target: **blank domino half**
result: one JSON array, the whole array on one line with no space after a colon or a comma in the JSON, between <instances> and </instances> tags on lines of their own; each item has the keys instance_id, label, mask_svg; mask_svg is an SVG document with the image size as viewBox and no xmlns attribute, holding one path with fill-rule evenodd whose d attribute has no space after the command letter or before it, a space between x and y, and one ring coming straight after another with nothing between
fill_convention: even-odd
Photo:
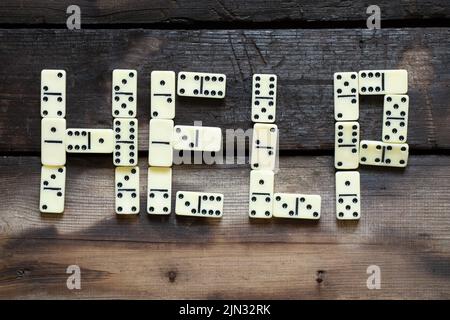
<instances>
[{"instance_id":1,"label":"blank domino half","mask_svg":"<svg viewBox=\"0 0 450 320\"><path fill-rule=\"evenodd\" d=\"M148 193L147 210L148 214L167 215L171 213L171 204L172 182L172 168L158 167L148 167Z\"/></svg>"},{"instance_id":2,"label":"blank domino half","mask_svg":"<svg viewBox=\"0 0 450 320\"><path fill-rule=\"evenodd\" d=\"M61 166L65 165L66 161L66 150L65 146L66 126L66 120L58 118L43 118L41 121L41 161L43 165L52 166Z\"/></svg>"},{"instance_id":3,"label":"blank domino half","mask_svg":"<svg viewBox=\"0 0 450 320\"><path fill-rule=\"evenodd\" d=\"M359 116L359 106L358 83L358 74L355 72L339 72L334 74L334 112L336 121L354 121L358 120Z\"/></svg>"},{"instance_id":4,"label":"blank domino half","mask_svg":"<svg viewBox=\"0 0 450 320\"><path fill-rule=\"evenodd\" d=\"M115 172L115 208L117 214L138 214L140 210L139 183L139 167L116 167Z\"/></svg>"},{"instance_id":5,"label":"blank domino half","mask_svg":"<svg viewBox=\"0 0 450 320\"><path fill-rule=\"evenodd\" d=\"M274 123L276 116L276 110L277 88L277 76L274 74L253 74L252 95L252 120L255 122L259 122Z\"/></svg>"},{"instance_id":6,"label":"blank domino half","mask_svg":"<svg viewBox=\"0 0 450 320\"><path fill-rule=\"evenodd\" d=\"M151 119L149 125L149 165L152 166L170 167L173 163L173 155L172 140L173 134L174 124L173 120L159 119Z\"/></svg>"},{"instance_id":7,"label":"blank domino half","mask_svg":"<svg viewBox=\"0 0 450 320\"><path fill-rule=\"evenodd\" d=\"M408 114L409 104L409 99L408 95L386 95L384 98L383 117L383 121L382 138L383 142L394 143L405 143L407 140Z\"/></svg>"},{"instance_id":8,"label":"blank domino half","mask_svg":"<svg viewBox=\"0 0 450 320\"><path fill-rule=\"evenodd\" d=\"M114 123L113 127L114 133L114 164L117 166L134 166L137 164L138 152L138 120L134 118L122 118L118 119L114 119Z\"/></svg>"},{"instance_id":9,"label":"blank domino half","mask_svg":"<svg viewBox=\"0 0 450 320\"><path fill-rule=\"evenodd\" d=\"M409 148L408 144L399 144L387 143L376 141L364 140L360 142L360 163L367 165L383 166L398 167L406 167L408 160Z\"/></svg>"},{"instance_id":10,"label":"blank domino half","mask_svg":"<svg viewBox=\"0 0 450 320\"><path fill-rule=\"evenodd\" d=\"M278 129L276 125L272 124L267 124L255 123L253 130L252 146L251 161L251 168L255 170L274 170L276 162L277 147L278 133Z\"/></svg>"},{"instance_id":11,"label":"blank domino half","mask_svg":"<svg viewBox=\"0 0 450 320\"><path fill-rule=\"evenodd\" d=\"M153 118L166 119L173 119L175 116L175 72L171 71L151 71L151 115Z\"/></svg>"},{"instance_id":12,"label":"blank domino half","mask_svg":"<svg viewBox=\"0 0 450 320\"><path fill-rule=\"evenodd\" d=\"M176 195L176 206L175 210L177 215L184 216L200 217L217 218L221 218L223 214L223 206L224 198L223 194L217 193L194 192L184 191L178 191Z\"/></svg>"},{"instance_id":13,"label":"blank domino half","mask_svg":"<svg viewBox=\"0 0 450 320\"><path fill-rule=\"evenodd\" d=\"M249 204L249 217L254 218L271 218L272 216L273 203L274 181L274 172L269 170L252 170L250 174L250 181Z\"/></svg>"},{"instance_id":14,"label":"blank domino half","mask_svg":"<svg viewBox=\"0 0 450 320\"><path fill-rule=\"evenodd\" d=\"M65 190L66 170L64 166L42 166L41 171L40 201L40 211L43 213L61 213L64 211L65 195Z\"/></svg>"},{"instance_id":15,"label":"blank domino half","mask_svg":"<svg viewBox=\"0 0 450 320\"><path fill-rule=\"evenodd\" d=\"M359 219L361 214L360 209L360 176L359 172L355 171L341 171L335 173L336 195L336 215L337 219L342 220L355 220Z\"/></svg>"},{"instance_id":16,"label":"blank domino half","mask_svg":"<svg viewBox=\"0 0 450 320\"><path fill-rule=\"evenodd\" d=\"M320 195L288 194L290 193L274 193L274 199L273 216L280 218L312 219L316 220L320 219L321 207L321 199Z\"/></svg>"},{"instance_id":17,"label":"blank domino half","mask_svg":"<svg viewBox=\"0 0 450 320\"><path fill-rule=\"evenodd\" d=\"M112 76L112 113L113 117L127 118L128 117L136 117L137 101L137 70L118 69L114 69Z\"/></svg>"},{"instance_id":18,"label":"blank domino half","mask_svg":"<svg viewBox=\"0 0 450 320\"><path fill-rule=\"evenodd\" d=\"M52 118L64 118L66 111L66 71L62 70L57 70L45 69L41 71L41 116L45 118L47 117Z\"/></svg>"},{"instance_id":19,"label":"blank domino half","mask_svg":"<svg viewBox=\"0 0 450 320\"><path fill-rule=\"evenodd\" d=\"M225 97L226 89L226 74L211 73L189 72L182 71L178 73L178 81L177 85L178 95L181 96L196 97L221 99Z\"/></svg>"},{"instance_id":20,"label":"blank domino half","mask_svg":"<svg viewBox=\"0 0 450 320\"><path fill-rule=\"evenodd\" d=\"M110 129L76 129L70 128L66 130L66 151L69 153L112 153L113 149L113 131Z\"/></svg>"},{"instance_id":21,"label":"blank domino half","mask_svg":"<svg viewBox=\"0 0 450 320\"><path fill-rule=\"evenodd\" d=\"M173 140L173 148L176 150L190 150L195 151L216 152L221 150L222 144L222 133L220 128L214 127L192 126L188 126L178 125L174 127Z\"/></svg>"},{"instance_id":22,"label":"blank domino half","mask_svg":"<svg viewBox=\"0 0 450 320\"><path fill-rule=\"evenodd\" d=\"M358 168L359 164L359 122L335 122L335 168L340 169L354 169Z\"/></svg>"},{"instance_id":23,"label":"blank domino half","mask_svg":"<svg viewBox=\"0 0 450 320\"><path fill-rule=\"evenodd\" d=\"M408 90L408 75L406 70L363 70L359 72L359 93L362 95L370 95L393 94L406 94Z\"/></svg>"}]
</instances>

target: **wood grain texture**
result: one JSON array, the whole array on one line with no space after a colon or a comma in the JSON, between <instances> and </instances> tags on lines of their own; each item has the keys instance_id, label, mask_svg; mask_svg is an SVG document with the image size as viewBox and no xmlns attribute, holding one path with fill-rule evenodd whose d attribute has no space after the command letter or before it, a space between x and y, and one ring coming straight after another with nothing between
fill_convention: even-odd
<instances>
[{"instance_id":1,"label":"wood grain texture","mask_svg":"<svg viewBox=\"0 0 450 320\"><path fill-rule=\"evenodd\" d=\"M0 173L0 193L2 197L0 222L1 238L54 239L66 239L163 243L288 243L309 244L313 243L374 244L389 244L393 246L414 246L448 250L447 243L449 239L450 221L447 216L450 211L450 156L412 156L406 170L398 170L365 166L360 168L361 176L362 217L359 222L336 221L335 213L334 176L333 158L325 156L315 157L283 157L280 161L280 171L276 174L275 191L280 192L319 194L322 198L322 215L320 221L297 221L278 219L265 221L248 219L248 207L249 165L189 165L173 166L172 208L174 208L174 195L178 190L221 192L225 197L223 218L218 220L177 217L173 214L168 217L155 217L146 215L146 158L140 158L141 176L141 212L139 216L119 217L114 214L114 170L111 157L69 157L67 165L66 208L64 215L40 214L38 209L40 164L38 157L6 157L1 160Z\"/></svg>"},{"instance_id":2,"label":"wood grain texture","mask_svg":"<svg viewBox=\"0 0 450 320\"><path fill-rule=\"evenodd\" d=\"M352 244L311 244L307 246L281 243L265 244L152 244L148 243L46 240L21 239L5 243L0 254L0 298L46 299L51 298L103 298L201 299L448 299L450 292L450 274L448 266L448 252L444 254L434 249L425 250L411 246L407 247L380 245ZM74 264L81 268L81 290L67 290L67 266ZM369 265L378 265L381 270L381 290L368 290L366 284L368 276L366 271Z\"/></svg>"},{"instance_id":3,"label":"wood grain texture","mask_svg":"<svg viewBox=\"0 0 450 320\"><path fill-rule=\"evenodd\" d=\"M104 0L100 1L80 0L75 3L81 8L82 18L82 24L151 24L155 23L166 24L174 23L190 25L201 22L221 22L225 23L248 22L275 22L304 23L328 21L361 21L361 27L365 27L366 9L371 3L364 1L323 0L319 5L314 1L307 0L289 1L278 0L274 1L260 0L241 1L225 0L132 0L120 1ZM68 16L66 12L67 7L74 3L68 0L9 0L6 5L0 7L0 23L23 24L65 24ZM446 0L406 0L400 1L378 0L377 4L381 9L383 20L442 19L450 17L450 9Z\"/></svg>"},{"instance_id":4,"label":"wood grain texture","mask_svg":"<svg viewBox=\"0 0 450 320\"><path fill-rule=\"evenodd\" d=\"M280 150L332 150L334 146L332 76L334 72L367 69L405 68L409 71L410 97L409 143L412 150L450 149L450 96L449 66L450 28L409 29L383 29L376 32L352 29L286 30L191 30L187 31L149 30L83 30L76 32L61 30L0 30L2 45L0 56L3 66L0 71L0 152L38 152L40 148L40 125L39 102L40 71L44 68L64 68L68 74L67 127L111 127L111 73L114 68L136 68L139 73L138 109L140 124L140 150L148 150L148 137L150 71L157 69L200 71L212 71L228 74L227 97L220 102L207 99L177 98L176 124L191 124L195 121L202 121L205 126L218 126L223 129L252 128L250 119L251 79L253 73L275 73L279 75L277 116L277 123L280 129ZM382 96L361 98L361 138L381 140Z\"/></svg>"}]
</instances>

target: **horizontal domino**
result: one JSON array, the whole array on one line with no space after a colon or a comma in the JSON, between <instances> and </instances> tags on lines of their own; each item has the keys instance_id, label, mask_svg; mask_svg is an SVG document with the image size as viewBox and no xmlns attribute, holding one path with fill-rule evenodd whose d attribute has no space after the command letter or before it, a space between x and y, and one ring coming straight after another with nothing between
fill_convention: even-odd
<instances>
[{"instance_id":1,"label":"horizontal domino","mask_svg":"<svg viewBox=\"0 0 450 320\"><path fill-rule=\"evenodd\" d=\"M183 150L200 151L213 152L220 151L222 144L222 132L220 128L214 127L193 126L189 126L177 125L174 129L172 145L175 150Z\"/></svg>"},{"instance_id":2,"label":"horizontal domino","mask_svg":"<svg viewBox=\"0 0 450 320\"><path fill-rule=\"evenodd\" d=\"M376 141L362 140L360 143L360 163L367 165L383 166L398 167L406 167L408 160L409 148L408 144L397 144L387 143Z\"/></svg>"},{"instance_id":3,"label":"horizontal domino","mask_svg":"<svg viewBox=\"0 0 450 320\"><path fill-rule=\"evenodd\" d=\"M153 118L164 119L173 119L175 116L175 72L171 71L151 71L151 115Z\"/></svg>"},{"instance_id":4,"label":"horizontal domino","mask_svg":"<svg viewBox=\"0 0 450 320\"><path fill-rule=\"evenodd\" d=\"M167 215L171 213L171 204L172 182L172 168L158 167L148 167L148 191L147 210L148 214L163 215Z\"/></svg>"},{"instance_id":5,"label":"horizontal domino","mask_svg":"<svg viewBox=\"0 0 450 320\"><path fill-rule=\"evenodd\" d=\"M138 159L138 120L135 118L117 118L113 120L114 140L114 148L113 161L116 166L136 166Z\"/></svg>"},{"instance_id":6,"label":"horizontal domino","mask_svg":"<svg viewBox=\"0 0 450 320\"><path fill-rule=\"evenodd\" d=\"M274 74L253 74L252 95L252 119L254 122L271 123L275 122L276 114L277 84L277 76Z\"/></svg>"},{"instance_id":7,"label":"horizontal domino","mask_svg":"<svg viewBox=\"0 0 450 320\"><path fill-rule=\"evenodd\" d=\"M358 80L359 84L359 93L362 95L369 95L392 94L406 94L408 90L408 74L406 70L363 70L359 72L359 76Z\"/></svg>"},{"instance_id":8,"label":"horizontal domino","mask_svg":"<svg viewBox=\"0 0 450 320\"><path fill-rule=\"evenodd\" d=\"M66 161L66 149L65 145L66 127L66 120L58 118L43 118L41 121L41 164L49 166L61 166L65 165Z\"/></svg>"},{"instance_id":9,"label":"horizontal domino","mask_svg":"<svg viewBox=\"0 0 450 320\"><path fill-rule=\"evenodd\" d=\"M383 117L382 138L383 142L394 143L405 143L407 140L408 114L409 104L409 99L408 95L386 95L384 98Z\"/></svg>"},{"instance_id":10,"label":"horizontal domino","mask_svg":"<svg viewBox=\"0 0 450 320\"><path fill-rule=\"evenodd\" d=\"M112 75L112 113L113 117L127 118L128 117L136 117L137 113L137 70L119 69L114 69Z\"/></svg>"},{"instance_id":11,"label":"horizontal domino","mask_svg":"<svg viewBox=\"0 0 450 320\"><path fill-rule=\"evenodd\" d=\"M52 118L64 118L66 113L66 71L60 70L45 69L41 71L41 116L45 118L47 117Z\"/></svg>"},{"instance_id":12,"label":"horizontal domino","mask_svg":"<svg viewBox=\"0 0 450 320\"><path fill-rule=\"evenodd\" d=\"M358 168L359 164L359 122L335 122L335 169L354 169Z\"/></svg>"},{"instance_id":13,"label":"horizontal domino","mask_svg":"<svg viewBox=\"0 0 450 320\"><path fill-rule=\"evenodd\" d=\"M139 167L116 167L115 172L115 209L117 214L138 214L140 210L139 183Z\"/></svg>"},{"instance_id":14,"label":"horizontal domino","mask_svg":"<svg viewBox=\"0 0 450 320\"><path fill-rule=\"evenodd\" d=\"M359 106L358 83L358 73L354 72L338 72L334 74L334 113L336 121L355 121L359 119Z\"/></svg>"},{"instance_id":15,"label":"horizontal domino","mask_svg":"<svg viewBox=\"0 0 450 320\"><path fill-rule=\"evenodd\" d=\"M176 198L175 209L176 215L185 216L200 217L217 218L221 218L223 214L223 206L224 198L223 194L217 193L196 192L182 191L178 191L176 194Z\"/></svg>"},{"instance_id":16,"label":"horizontal domino","mask_svg":"<svg viewBox=\"0 0 450 320\"><path fill-rule=\"evenodd\" d=\"M148 162L150 166L155 166L168 167L172 166L173 162L173 154L172 141L174 126L173 120L159 119L151 119L149 125L149 153Z\"/></svg>"},{"instance_id":17,"label":"horizontal domino","mask_svg":"<svg viewBox=\"0 0 450 320\"><path fill-rule=\"evenodd\" d=\"M66 131L66 151L69 153L113 153L113 148L114 142L113 131L110 129L81 129L67 128Z\"/></svg>"},{"instance_id":18,"label":"horizontal domino","mask_svg":"<svg viewBox=\"0 0 450 320\"><path fill-rule=\"evenodd\" d=\"M66 167L62 166L42 166L41 171L40 201L40 212L45 213L61 213L64 211L65 195Z\"/></svg>"},{"instance_id":19,"label":"horizontal domino","mask_svg":"<svg viewBox=\"0 0 450 320\"><path fill-rule=\"evenodd\" d=\"M360 219L361 212L360 205L360 176L359 172L355 171L343 171L339 172L336 172L335 176L336 192L336 215L337 219L342 220L356 220Z\"/></svg>"},{"instance_id":20,"label":"horizontal domino","mask_svg":"<svg viewBox=\"0 0 450 320\"><path fill-rule=\"evenodd\" d=\"M225 97L226 91L226 74L211 73L191 72L182 71L178 73L177 92L179 96L195 97L208 98L212 98L221 99Z\"/></svg>"},{"instance_id":21,"label":"horizontal domino","mask_svg":"<svg viewBox=\"0 0 450 320\"><path fill-rule=\"evenodd\" d=\"M249 208L249 217L254 218L271 218L272 216L273 203L274 181L274 172L269 170L252 170L250 174Z\"/></svg>"},{"instance_id":22,"label":"horizontal domino","mask_svg":"<svg viewBox=\"0 0 450 320\"><path fill-rule=\"evenodd\" d=\"M276 125L272 124L267 124L255 123L253 130L252 144L251 161L251 168L254 170L274 170L276 162L277 147L278 141L278 129Z\"/></svg>"},{"instance_id":23,"label":"horizontal domino","mask_svg":"<svg viewBox=\"0 0 450 320\"><path fill-rule=\"evenodd\" d=\"M302 194L280 193L275 193L274 197L273 216L280 218L307 219L314 219L312 220L320 219L321 207L321 197L318 195L306 195Z\"/></svg>"}]
</instances>

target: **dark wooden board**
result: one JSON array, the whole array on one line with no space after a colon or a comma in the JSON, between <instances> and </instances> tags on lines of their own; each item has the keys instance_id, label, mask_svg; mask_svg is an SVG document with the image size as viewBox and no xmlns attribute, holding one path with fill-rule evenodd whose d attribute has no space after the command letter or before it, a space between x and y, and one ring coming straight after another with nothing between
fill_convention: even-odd
<instances>
[{"instance_id":1,"label":"dark wooden board","mask_svg":"<svg viewBox=\"0 0 450 320\"><path fill-rule=\"evenodd\" d=\"M318 3L310 0L284 1L251 0L247 1L217 0L154 0L100 1L80 0L75 3L80 7L82 15L82 23L86 25L97 24L169 24L174 23L192 25L201 22L241 23L262 22L271 22L304 23L330 21L361 21L361 28L365 28L366 12L367 7L374 3L367 1L355 1L325 0ZM67 0L60 1L38 0L10 0L7 4L0 6L0 23L17 24L65 24L67 18L66 9L75 2ZM422 20L450 18L450 9L446 0L405 0L401 1L379 0L375 3L380 7L383 21L396 20Z\"/></svg>"},{"instance_id":2,"label":"dark wooden board","mask_svg":"<svg viewBox=\"0 0 450 320\"><path fill-rule=\"evenodd\" d=\"M296 221L280 219L262 220L248 220L248 191L250 170L248 165L182 165L173 167L173 183L172 212L174 212L174 194L178 190L222 192L225 197L224 218L217 220L194 218L176 218L173 214L168 217L150 217L146 214L147 172L147 159L143 157L140 162L141 174L141 212L139 216L121 217L114 214L114 169L111 157L69 157L67 164L66 209L63 215L39 214L40 161L38 157L6 157L0 160L0 193L2 197L0 224L0 238L65 239L162 243L246 243L250 242L315 243L341 243L364 244L388 243L394 246L431 246L447 251L445 244L448 239L450 203L450 156L411 156L408 167L404 169L361 167L362 219L358 222L338 222L335 217L334 175L333 158L326 156L310 156L284 157L280 158L280 169L276 176L276 192L319 194L322 198L322 216L320 221Z\"/></svg>"},{"instance_id":3,"label":"dark wooden board","mask_svg":"<svg viewBox=\"0 0 450 320\"><path fill-rule=\"evenodd\" d=\"M281 159L281 167L276 176L276 190L282 192L319 193L322 197L322 216L319 222L283 220L251 221L247 215L247 191L249 170L247 165L216 166L188 165L174 167L174 189L219 191L225 193L225 216L220 220L190 219L150 217L143 210L139 216L124 218L114 215L113 167L108 157L71 157L68 162L66 212L62 215L41 215L38 211L39 157L5 157L0 160L0 192L2 199L0 210L0 298L279 298L330 298L334 299L353 298L448 298L450 291L449 211L450 156L412 156L406 170L360 168L362 188L362 219L358 222L337 222L334 215L334 171L331 157L286 157ZM66 290L67 267L74 264L81 266L82 290ZM382 290L368 290L366 268L375 264L381 268ZM141 160L141 207L146 208L146 158Z\"/></svg>"},{"instance_id":4,"label":"dark wooden board","mask_svg":"<svg viewBox=\"0 0 450 320\"><path fill-rule=\"evenodd\" d=\"M211 101L207 99L177 98L177 124L187 124L201 120L205 126L218 126L224 129L247 129L253 127L250 119L251 75L258 72L272 72L279 75L277 123L280 129L280 150L332 150L334 146L333 102L332 76L334 72L364 69L406 68L409 72L410 98L409 142L412 150L427 150L448 149L450 145L450 99L448 66L450 62L450 28L415 28L411 29L383 29L377 32L353 29L283 30L113 30L84 30L77 32L62 30L0 30L2 41L0 78L0 152L40 152L40 122L39 103L40 71L44 68L65 68L68 73L68 94L67 121L68 127L111 127L111 73L114 68L136 68L139 72L139 88L140 150L147 150L149 111L149 75L152 70L159 69L222 72L228 75L227 96L224 101ZM361 114L360 119L362 138L379 140L381 136L382 97L365 98L361 99Z\"/></svg>"}]
</instances>

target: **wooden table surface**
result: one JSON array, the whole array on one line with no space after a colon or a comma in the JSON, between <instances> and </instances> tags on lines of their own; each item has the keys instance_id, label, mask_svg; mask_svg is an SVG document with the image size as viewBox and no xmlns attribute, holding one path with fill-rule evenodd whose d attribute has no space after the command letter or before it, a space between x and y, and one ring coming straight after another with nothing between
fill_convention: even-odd
<instances>
[{"instance_id":1,"label":"wooden table surface","mask_svg":"<svg viewBox=\"0 0 450 320\"><path fill-rule=\"evenodd\" d=\"M374 31L366 29L366 1L286 1L178 0L76 1L81 8L82 30L66 30L66 9L73 1L9 0L0 5L0 286L0 298L12 299L47 298L221 298L307 299L386 298L391 299L450 298L450 6L447 0L376 1L381 9L382 29ZM173 166L173 190L217 191L225 194L224 217L220 220L167 217L150 217L142 210L141 215L124 218L114 214L114 168L111 155L68 155L66 209L63 215L40 214L38 209L40 172L40 71L45 68L59 68L67 70L67 127L111 128L111 73L114 68L133 68L139 71L138 105L141 182L141 209L146 207L146 177L148 138L150 72L157 69L199 71L225 73L228 78L226 99L222 101L201 100L177 97L175 124L189 124L201 119L203 125L245 130L252 127L250 119L251 79L253 73L274 73L279 76L277 122L280 132L280 170L276 176L276 191L312 193L322 195L322 216L319 222L282 220L254 221L248 218L248 189L250 168L248 164L190 165ZM404 68L408 70L410 103L409 130L410 157L407 169L361 167L362 219L358 222L339 222L335 217L333 152L334 148L333 72ZM362 97L360 107L361 138L381 140L382 97ZM80 265L82 290L67 290L68 265ZM369 290L366 285L369 265L378 265L381 271L381 290Z\"/></svg>"}]
</instances>

